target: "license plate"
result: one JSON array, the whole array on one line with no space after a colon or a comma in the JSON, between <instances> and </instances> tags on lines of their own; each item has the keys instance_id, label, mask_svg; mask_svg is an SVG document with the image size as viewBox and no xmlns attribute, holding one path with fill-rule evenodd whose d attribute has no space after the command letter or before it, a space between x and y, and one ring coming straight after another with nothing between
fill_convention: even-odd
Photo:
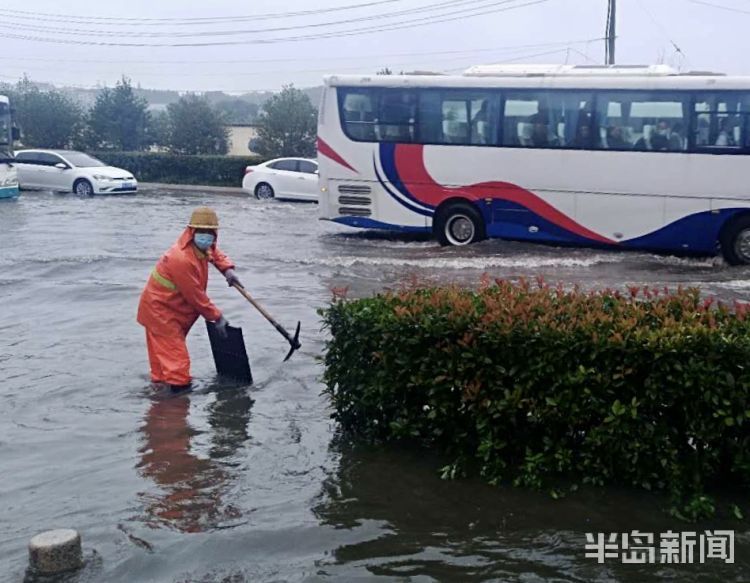
<instances>
[{"instance_id":1,"label":"license plate","mask_svg":"<svg viewBox=\"0 0 750 583\"><path fill-rule=\"evenodd\" d=\"M131 189L134 187L134 183L132 182L123 182L122 184L122 188L125 189Z\"/></svg>"}]
</instances>

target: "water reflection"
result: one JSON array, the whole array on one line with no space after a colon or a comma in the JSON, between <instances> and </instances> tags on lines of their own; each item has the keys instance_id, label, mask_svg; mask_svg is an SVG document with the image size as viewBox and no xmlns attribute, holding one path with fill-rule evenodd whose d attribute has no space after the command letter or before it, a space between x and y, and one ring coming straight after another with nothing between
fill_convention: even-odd
<instances>
[{"instance_id":1,"label":"water reflection","mask_svg":"<svg viewBox=\"0 0 750 583\"><path fill-rule=\"evenodd\" d=\"M384 448L333 444L340 456L337 470L324 483L319 503L312 509L321 523L345 532L347 541L333 550L331 559L320 562L321 573L346 580L376 576L401 580L482 582L493 581L616 581L639 583L645 581L678 580L685 582L724 581L747 581L738 574L748 566L744 558L737 561L745 566L714 562L701 565L623 565L615 561L602 566L584 557L585 532L629 532L635 529L655 533L727 528L727 522L692 525L673 520L664 512L663 499L642 492L616 489L584 489L564 500L554 500L548 495L510 486L492 487L475 478L445 481L439 479L437 469L444 461L428 452L391 446ZM737 542L737 556L746 556L747 542Z\"/></svg>"},{"instance_id":2,"label":"water reflection","mask_svg":"<svg viewBox=\"0 0 750 583\"><path fill-rule=\"evenodd\" d=\"M137 467L143 476L151 479L159 488L158 492L142 493L146 513L145 522L152 527L165 526L186 533L202 532L223 526L241 516L241 511L224 499L229 487L238 477L236 453L250 437L248 427L253 401L244 389L226 389L215 392L215 400L207 408L210 444L206 456L196 453L198 437L202 442L206 437L190 423L191 395L162 399L154 398L141 427L144 443L140 451L141 457Z\"/></svg>"}]
</instances>

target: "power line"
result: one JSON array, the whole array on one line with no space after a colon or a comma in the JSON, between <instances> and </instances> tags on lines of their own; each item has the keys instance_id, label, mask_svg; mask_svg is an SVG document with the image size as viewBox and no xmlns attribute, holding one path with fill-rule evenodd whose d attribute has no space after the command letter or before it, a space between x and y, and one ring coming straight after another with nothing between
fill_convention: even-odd
<instances>
[{"instance_id":1,"label":"power line","mask_svg":"<svg viewBox=\"0 0 750 583\"><path fill-rule=\"evenodd\" d=\"M505 64L514 62L521 61L533 58L555 54L559 54L567 51L569 49L567 47L559 49L535 53L531 54L526 54L516 57L502 60L494 64ZM455 68L451 69L448 69L442 72L452 72L461 71L463 68Z\"/></svg>"},{"instance_id":2,"label":"power line","mask_svg":"<svg viewBox=\"0 0 750 583\"><path fill-rule=\"evenodd\" d=\"M460 20L473 17L504 12L548 2L550 0L530 0L524 3L512 6L498 7L477 12L472 10L463 11L457 16L446 18L426 17L374 27L359 28L341 31L289 37L282 37L267 39L249 39L245 40L179 43L129 43L53 38L40 36L21 35L9 33L0 33L0 38L69 45L128 47L171 47L175 48L192 47L223 46L232 46L252 44L274 44L286 42L295 42L353 36L360 36L377 32L392 31ZM501 4L516 0L504 0Z\"/></svg>"},{"instance_id":3,"label":"power line","mask_svg":"<svg viewBox=\"0 0 750 583\"><path fill-rule=\"evenodd\" d=\"M330 67L319 69L313 69L279 70L275 69L269 70L260 70L232 73L232 78L241 77L252 77L273 74L293 74L314 73L319 74L353 72L357 72L361 73L366 66L360 65L356 66L338 67L334 69ZM438 67L434 67L436 60L406 61L388 61L386 64L390 67L395 67L404 68L420 66L428 66L442 72L441 64L448 62L465 61L472 57L465 55L441 60ZM215 77L221 77L226 78L226 73L210 73L198 75L191 73L179 73L175 74L171 73L170 77L212 78ZM151 73L138 73L138 77L164 76L156 71ZM369 68L377 67L381 65L383 60L370 66ZM61 72L50 69L42 69L38 69L48 72ZM562 49L560 49L550 52L558 52ZM25 68L23 72L27 72Z\"/></svg>"},{"instance_id":4,"label":"power line","mask_svg":"<svg viewBox=\"0 0 750 583\"><path fill-rule=\"evenodd\" d=\"M260 64L292 62L348 61L362 59L377 59L386 60L391 57L445 55L490 52L510 51L550 47L586 44L605 40L604 36L597 38L518 45L511 45L496 47L488 47L458 50L391 53L376 53L360 55L326 57L312 56L284 57L268 59L199 60L111 60L52 58L14 56L13 62L50 62L79 64L130 65L135 64L160 66L161 65L188 65L192 66L205 64L214 66L224 64ZM5 64L10 67L10 62Z\"/></svg>"},{"instance_id":5,"label":"power line","mask_svg":"<svg viewBox=\"0 0 750 583\"><path fill-rule=\"evenodd\" d=\"M390 66L400 66L404 67L428 64L433 65L437 62L440 66L446 62L458 60L462 61L471 57L471 53L483 52L511 54L526 51L530 48L538 48L554 46L564 48L542 54L550 54L564 50L571 49L571 42L560 42L558 43L545 43L537 45L522 45L515 47L501 47L486 49L479 49L464 51L448 51L428 53L403 53L399 56L412 57L425 57L423 61L392 62L389 58L400 55L372 55L366 58L372 60L376 59L379 61L369 66L375 66L385 63ZM341 67L332 65L322 69L307 69L297 70L279 69L233 72L232 77L238 77L277 74L320 73L335 73L345 71L361 71L369 65L358 65ZM190 77L195 78L226 77L226 73L199 73L192 71L188 73L178 73L170 72L170 77ZM26 73L30 71L41 71L47 73L57 73L64 72L57 67L53 68L45 67L30 67L22 65L10 65L6 68L14 68ZM137 78L158 75L163 77L163 71L141 72L127 71L127 74ZM435 55L462 55L446 58L435 59ZM88 71L76 67L72 71L79 73ZM68 68L65 72L72 72ZM582 41L587 43L591 41Z\"/></svg>"},{"instance_id":6,"label":"power line","mask_svg":"<svg viewBox=\"0 0 750 583\"><path fill-rule=\"evenodd\" d=\"M502 60L501 63L507 63L521 61L536 57L554 54L558 54L567 50L567 47L554 50L520 55L515 57ZM248 93L257 92L257 89L245 89L223 88L221 89L212 89L209 91L219 91L227 93ZM71 85L63 83L57 84L63 88L71 88L85 90L97 90L102 88L102 85L94 86ZM468 63L460 67L447 69L443 68L434 68L436 73L449 73L457 71L462 71L475 63ZM408 63L387 63L401 67L412 67L424 64L426 62L412 62ZM187 89L168 89L178 93L189 93L194 92L201 93L206 92ZM308 69L296 71L283 71L286 73L305 73L316 72ZM19 78L6 75L0 75L0 78L15 80ZM329 68L317 72L326 73L331 72ZM270 71L265 71L257 73L267 75Z\"/></svg>"},{"instance_id":7,"label":"power line","mask_svg":"<svg viewBox=\"0 0 750 583\"><path fill-rule=\"evenodd\" d=\"M672 39L667 30L655 17L649 9L643 4L642 0L637 0L639 7L643 10L653 23L662 33L668 41L674 48L675 52L683 56L684 59L686 56L682 49L678 46L676 42Z\"/></svg>"},{"instance_id":8,"label":"power line","mask_svg":"<svg viewBox=\"0 0 750 583\"><path fill-rule=\"evenodd\" d=\"M388 4L400 3L404 0L378 0L357 4L309 10L249 15L181 18L183 17L165 18L119 17L85 16L72 16L68 14L38 12L3 9L4 17L20 20L84 23L94 23L109 26L120 26L125 22L135 25L150 26L167 24L175 25L216 24L214 23L266 20L314 15L353 10Z\"/></svg>"},{"instance_id":9,"label":"power line","mask_svg":"<svg viewBox=\"0 0 750 583\"><path fill-rule=\"evenodd\" d=\"M115 36L120 37L124 36L140 38L180 38L232 36L236 35L270 33L330 27L341 25L395 18L423 13L440 12L463 5L463 8L442 14L433 14L429 17L438 17L459 14L465 10L482 9L490 7L520 1L518 0L446 0L420 7L387 13L382 13L319 23L310 23L277 27L251 29L177 32L171 31L145 32L132 31L120 29L116 31L59 27L37 26L26 24L0 22L0 27L13 30L47 33L69 36L93 36L108 37Z\"/></svg>"},{"instance_id":10,"label":"power line","mask_svg":"<svg viewBox=\"0 0 750 583\"><path fill-rule=\"evenodd\" d=\"M687 0L693 4L697 4L715 8L721 10L733 12L735 13L750 14L750 10L746 10L738 8L721 5L711 2L703 0Z\"/></svg>"}]
</instances>

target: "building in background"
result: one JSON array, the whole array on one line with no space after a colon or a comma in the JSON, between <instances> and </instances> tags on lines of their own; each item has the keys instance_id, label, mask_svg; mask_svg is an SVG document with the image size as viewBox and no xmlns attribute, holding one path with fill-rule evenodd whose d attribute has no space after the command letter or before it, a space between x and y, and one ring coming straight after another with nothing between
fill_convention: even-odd
<instances>
[{"instance_id":1,"label":"building in background","mask_svg":"<svg viewBox=\"0 0 750 583\"><path fill-rule=\"evenodd\" d=\"M258 126L255 124L234 124L228 126L229 132L229 148L228 155L233 156L245 156L258 154L253 149L254 142L258 137Z\"/></svg>"}]
</instances>

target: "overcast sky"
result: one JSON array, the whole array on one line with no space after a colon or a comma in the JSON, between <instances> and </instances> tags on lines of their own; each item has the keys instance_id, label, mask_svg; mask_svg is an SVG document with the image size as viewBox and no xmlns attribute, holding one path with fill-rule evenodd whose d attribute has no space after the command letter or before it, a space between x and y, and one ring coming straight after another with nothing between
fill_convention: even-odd
<instances>
[{"instance_id":1,"label":"overcast sky","mask_svg":"<svg viewBox=\"0 0 750 583\"><path fill-rule=\"evenodd\" d=\"M303 87L319 84L325 73L371 73L386 65L397 71L419 69L457 72L472 64L500 62L569 63L602 63L604 51L602 40L608 0L360 0L277 0L188 2L184 0L130 0L93 3L88 0L13 0L0 2L0 81L14 81L26 72L34 80L87 87L114 83L123 73L144 87L162 89L243 91L278 88L287 82ZM617 61L621 64L664 62L687 69L706 69L750 75L750 0L618 0ZM208 46L109 46L105 43L150 44L243 43ZM278 13L323 10L316 14L278 17ZM441 23L424 22L429 18L447 20Z\"/></svg>"}]
</instances>

